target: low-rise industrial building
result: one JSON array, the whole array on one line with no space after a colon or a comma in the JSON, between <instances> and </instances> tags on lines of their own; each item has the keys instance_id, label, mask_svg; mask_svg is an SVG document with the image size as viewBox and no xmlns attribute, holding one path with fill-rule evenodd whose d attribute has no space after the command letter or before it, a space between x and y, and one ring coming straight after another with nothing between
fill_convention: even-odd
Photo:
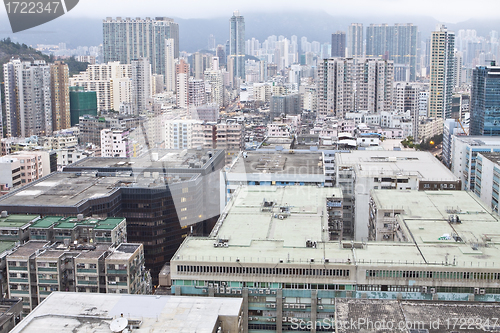
<instances>
[{"instance_id":1,"label":"low-rise industrial building","mask_svg":"<svg viewBox=\"0 0 500 333\"><path fill-rule=\"evenodd\" d=\"M462 191L373 191L374 195L386 196L381 207L388 208L404 201L404 213L396 214L396 221L406 239L380 242L331 241L327 211L328 201L338 189L307 186L274 187L270 186L247 186L236 191L209 237L187 237L171 261L170 268L172 293L178 295L242 297L244 310L243 325L249 332L263 330L280 332L291 330L298 319L317 323L307 331L314 332L327 329L322 323L335 318L337 298L405 300L500 302L500 274L498 270L500 222L499 217L484 206L470 194Z\"/></svg>"},{"instance_id":2,"label":"low-rise industrial building","mask_svg":"<svg viewBox=\"0 0 500 333\"><path fill-rule=\"evenodd\" d=\"M37 332L84 332L88 331L101 332L154 332L152 331L175 333L195 332L200 333L239 333L243 331L241 318L243 310L241 298L217 298L195 297L159 296L112 294L87 294L54 292L46 298L44 302L25 317L11 332L15 333L20 332L26 333Z\"/></svg>"},{"instance_id":3,"label":"low-rise industrial building","mask_svg":"<svg viewBox=\"0 0 500 333\"><path fill-rule=\"evenodd\" d=\"M461 181L432 155L428 152L412 151L388 151L353 151L349 153L335 154L336 186L343 188L344 198L344 223L347 229L352 226L354 239L358 241L366 241L368 237L368 222L369 218L368 211L370 190L374 189L395 190L461 190Z\"/></svg>"}]
</instances>

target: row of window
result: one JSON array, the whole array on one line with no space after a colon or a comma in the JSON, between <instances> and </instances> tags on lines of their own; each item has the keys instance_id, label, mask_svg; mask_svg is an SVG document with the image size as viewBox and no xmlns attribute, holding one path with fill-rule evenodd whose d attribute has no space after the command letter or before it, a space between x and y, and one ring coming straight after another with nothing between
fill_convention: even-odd
<instances>
[{"instance_id":1,"label":"row of window","mask_svg":"<svg viewBox=\"0 0 500 333\"><path fill-rule=\"evenodd\" d=\"M455 279L478 280L500 280L500 273L474 272L447 272L425 271L403 271L381 270L366 270L366 277L385 278L416 278L427 279L431 278L438 279Z\"/></svg>"},{"instance_id":2,"label":"row of window","mask_svg":"<svg viewBox=\"0 0 500 333\"><path fill-rule=\"evenodd\" d=\"M271 275L277 275L320 276L325 276L350 277L350 271L341 269L318 269L296 268L277 268L255 267L246 267L240 266L236 267L232 266L200 266L180 265L176 267L178 273L186 272L189 273L210 273L233 274L248 274Z\"/></svg>"}]
</instances>

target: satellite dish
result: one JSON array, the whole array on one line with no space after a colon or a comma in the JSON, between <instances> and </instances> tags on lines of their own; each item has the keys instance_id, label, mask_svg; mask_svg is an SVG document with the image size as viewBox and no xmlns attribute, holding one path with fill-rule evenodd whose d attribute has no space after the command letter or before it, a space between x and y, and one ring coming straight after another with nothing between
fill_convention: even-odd
<instances>
[{"instance_id":1,"label":"satellite dish","mask_svg":"<svg viewBox=\"0 0 500 333\"><path fill-rule=\"evenodd\" d=\"M121 332L126 328L128 324L128 320L127 319L123 317L120 317L115 319L111 322L110 327L111 331L117 333Z\"/></svg>"}]
</instances>

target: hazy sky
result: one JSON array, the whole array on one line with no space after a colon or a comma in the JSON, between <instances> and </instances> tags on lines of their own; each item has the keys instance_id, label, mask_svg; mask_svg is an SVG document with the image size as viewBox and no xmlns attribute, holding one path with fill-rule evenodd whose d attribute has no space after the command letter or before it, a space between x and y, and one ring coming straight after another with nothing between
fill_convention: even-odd
<instances>
[{"instance_id":1,"label":"hazy sky","mask_svg":"<svg viewBox=\"0 0 500 333\"><path fill-rule=\"evenodd\" d=\"M115 16L140 17L151 16L171 16L183 18L205 18L230 16L234 10L239 9L242 14L250 12L289 10L323 10L332 15L343 15L357 17L396 15L400 14L406 16L421 15L430 16L440 21L454 23L472 18L500 18L500 0L494 0L299 0L210 0L81 0L71 13L76 16L98 17Z\"/></svg>"}]
</instances>

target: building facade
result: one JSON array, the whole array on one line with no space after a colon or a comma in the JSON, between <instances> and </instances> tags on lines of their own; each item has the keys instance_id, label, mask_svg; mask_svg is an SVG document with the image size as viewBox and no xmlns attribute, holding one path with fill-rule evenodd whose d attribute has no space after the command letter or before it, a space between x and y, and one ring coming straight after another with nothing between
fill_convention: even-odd
<instances>
[{"instance_id":1,"label":"building facade","mask_svg":"<svg viewBox=\"0 0 500 333\"><path fill-rule=\"evenodd\" d=\"M430 54L430 83L429 104L428 117L437 117L446 119L451 117L452 95L454 84L454 56L455 36L453 32L447 30L446 26L439 25L437 30L432 32Z\"/></svg>"},{"instance_id":2,"label":"building facade","mask_svg":"<svg viewBox=\"0 0 500 333\"><path fill-rule=\"evenodd\" d=\"M473 81L472 85L470 109L471 114L470 135L500 136L500 66L496 66L493 61L491 66L479 66L473 70Z\"/></svg>"}]
</instances>

